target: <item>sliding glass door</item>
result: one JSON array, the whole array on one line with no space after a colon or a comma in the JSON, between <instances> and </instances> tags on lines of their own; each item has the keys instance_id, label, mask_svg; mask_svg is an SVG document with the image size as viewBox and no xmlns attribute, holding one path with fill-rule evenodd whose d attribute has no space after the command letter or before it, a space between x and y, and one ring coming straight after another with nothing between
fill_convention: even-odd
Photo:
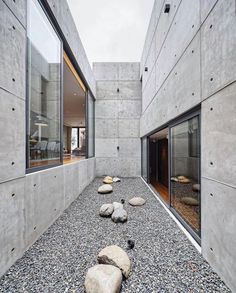
<instances>
[{"instance_id":1,"label":"sliding glass door","mask_svg":"<svg viewBox=\"0 0 236 293\"><path fill-rule=\"evenodd\" d=\"M171 174L170 183L171 207L192 229L196 234L200 236L200 116L198 115L177 124L170 128L171 138L171 156L170 160Z\"/></svg>"}]
</instances>

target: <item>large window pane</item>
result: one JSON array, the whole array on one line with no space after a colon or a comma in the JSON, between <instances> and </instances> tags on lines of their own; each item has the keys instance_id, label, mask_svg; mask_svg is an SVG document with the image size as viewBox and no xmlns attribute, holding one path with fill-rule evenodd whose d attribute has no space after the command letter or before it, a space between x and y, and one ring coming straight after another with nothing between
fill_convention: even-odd
<instances>
[{"instance_id":1,"label":"large window pane","mask_svg":"<svg viewBox=\"0 0 236 293\"><path fill-rule=\"evenodd\" d=\"M200 234L200 136L199 115L171 128L171 205L178 213L193 229L196 233Z\"/></svg>"},{"instance_id":2,"label":"large window pane","mask_svg":"<svg viewBox=\"0 0 236 293\"><path fill-rule=\"evenodd\" d=\"M94 109L95 109L94 105L94 101L93 97L92 97L89 92L88 97L88 157L94 157L95 150L94 149L94 138L95 132L94 134L95 118Z\"/></svg>"},{"instance_id":3,"label":"large window pane","mask_svg":"<svg viewBox=\"0 0 236 293\"><path fill-rule=\"evenodd\" d=\"M147 180L147 137L145 137L141 139L141 143L142 155L141 153L142 159L141 157L142 161L142 176L146 182Z\"/></svg>"},{"instance_id":4,"label":"large window pane","mask_svg":"<svg viewBox=\"0 0 236 293\"><path fill-rule=\"evenodd\" d=\"M28 7L27 29L28 51L28 127L27 131L28 145L28 167L38 167L47 165L60 163L60 151L61 147L60 128L60 97L61 93L60 89L61 75L61 43L51 24L48 20L38 1L28 0Z\"/></svg>"}]
</instances>

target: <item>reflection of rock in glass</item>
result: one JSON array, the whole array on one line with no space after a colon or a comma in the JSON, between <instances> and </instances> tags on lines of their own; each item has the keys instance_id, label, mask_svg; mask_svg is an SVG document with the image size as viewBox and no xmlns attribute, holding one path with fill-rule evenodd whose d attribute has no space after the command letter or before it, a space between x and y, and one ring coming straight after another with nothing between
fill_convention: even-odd
<instances>
[{"instance_id":1,"label":"reflection of rock in glass","mask_svg":"<svg viewBox=\"0 0 236 293\"><path fill-rule=\"evenodd\" d=\"M83 148L85 145L85 130L81 130L80 133L80 143L81 143L80 147Z\"/></svg>"}]
</instances>

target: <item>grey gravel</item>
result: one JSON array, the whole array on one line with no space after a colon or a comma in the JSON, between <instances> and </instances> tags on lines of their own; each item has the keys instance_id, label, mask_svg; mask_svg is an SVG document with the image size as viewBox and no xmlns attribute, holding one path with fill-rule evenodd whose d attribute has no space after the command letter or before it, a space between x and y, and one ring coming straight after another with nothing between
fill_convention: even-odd
<instances>
[{"instance_id":1,"label":"grey gravel","mask_svg":"<svg viewBox=\"0 0 236 293\"><path fill-rule=\"evenodd\" d=\"M89 268L96 264L96 258L100 250L109 245L115 244L127 251L127 240L132 239L135 243L135 247L127 252L132 262L132 272L129 278L123 282L121 292L146 293L169 292L189 292L193 293L202 292L231 292L212 270L209 265L196 250L148 189L141 179L122 179L122 182L113 186L115 192L105 195L96 193L103 179L95 179L78 198L23 256L0 280L0 292L34 292L51 292L84 292L84 282L86 273ZM109 219L100 217L98 212L101 205L108 202L119 201L123 198L126 202L123 207L128 211L129 219L125 224L116 224ZM135 209L128 204L128 200L140 193L146 201L145 205Z\"/></svg>"}]
</instances>

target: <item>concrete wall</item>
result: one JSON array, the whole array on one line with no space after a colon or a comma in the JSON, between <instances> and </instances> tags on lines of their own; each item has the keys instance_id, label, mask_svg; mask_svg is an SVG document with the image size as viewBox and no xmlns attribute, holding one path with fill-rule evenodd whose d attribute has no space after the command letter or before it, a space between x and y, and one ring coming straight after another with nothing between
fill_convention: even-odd
<instances>
[{"instance_id":1,"label":"concrete wall","mask_svg":"<svg viewBox=\"0 0 236 293\"><path fill-rule=\"evenodd\" d=\"M0 275L4 274L7 269L23 254L26 249L36 241L39 237L71 203L93 179L95 175L95 158L57 167L26 175L25 165L26 159L25 153L26 149L25 145L26 133L25 123L26 79L26 0L13 1L9 0L4 1L0 0L0 29L1 33L0 52L0 130L1 137L0 144L0 257ZM66 1L56 1L53 7L56 11L60 11L60 14L55 13L73 51L76 59L94 94L95 94L95 80L77 33L71 16L67 8Z\"/></svg>"},{"instance_id":2,"label":"concrete wall","mask_svg":"<svg viewBox=\"0 0 236 293\"><path fill-rule=\"evenodd\" d=\"M164 13L164 0L156 0L154 6L141 61L140 74L142 78L142 114L140 124L140 134L143 136L179 116L195 106L200 105L202 114L201 119L201 146L202 150L201 165L201 182L202 190L201 195L202 225L202 253L216 271L234 292L236 292L236 232L235 228L236 222L236 154L235 150L236 142L236 32L235 0L193 0L190 5L188 0L172 0L167 2L171 5L169 14Z\"/></svg>"},{"instance_id":3,"label":"concrete wall","mask_svg":"<svg viewBox=\"0 0 236 293\"><path fill-rule=\"evenodd\" d=\"M140 159L141 153L141 147L139 135L139 125L141 110L141 84L139 76L140 67L138 63L95 63L93 67L95 76L97 83L97 94L95 120L95 127L96 147L95 151L96 157L96 175L101 176L106 174L127 177L139 176L141 172L141 164ZM119 145L119 150L116 149Z\"/></svg>"}]
</instances>

